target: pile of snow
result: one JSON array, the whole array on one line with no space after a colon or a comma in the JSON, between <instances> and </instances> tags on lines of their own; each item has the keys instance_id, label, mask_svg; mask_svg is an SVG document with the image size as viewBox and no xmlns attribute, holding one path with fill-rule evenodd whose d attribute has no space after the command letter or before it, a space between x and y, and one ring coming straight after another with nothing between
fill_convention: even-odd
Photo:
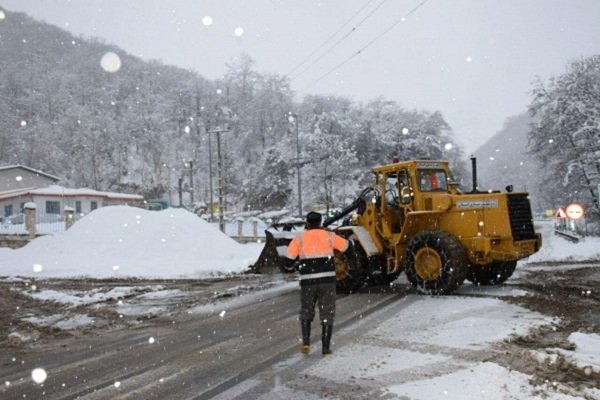
<instances>
[{"instance_id":1,"label":"pile of snow","mask_svg":"<svg viewBox=\"0 0 600 400\"><path fill-rule=\"evenodd\" d=\"M241 245L221 232L217 228L193 214L182 209L169 209L161 211L151 211L125 206L112 206L99 209L85 216L67 231L38 238L19 250L0 249L0 275L47 277L157 277L166 278L183 277L192 278L224 273L235 273L243 271L256 260L261 249L255 245Z\"/></svg>"}]
</instances>

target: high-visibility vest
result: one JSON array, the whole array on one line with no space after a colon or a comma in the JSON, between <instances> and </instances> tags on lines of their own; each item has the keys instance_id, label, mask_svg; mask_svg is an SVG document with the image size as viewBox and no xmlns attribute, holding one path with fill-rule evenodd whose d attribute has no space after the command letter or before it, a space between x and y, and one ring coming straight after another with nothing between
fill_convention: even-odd
<instances>
[{"instance_id":1,"label":"high-visibility vest","mask_svg":"<svg viewBox=\"0 0 600 400\"><path fill-rule=\"evenodd\" d=\"M335 265L333 261L334 251L337 250L344 253L348 247L348 241L334 233L323 229L310 229L295 236L288 246L287 253L287 258L292 259L300 258L300 281L301 285L325 282L335 282Z\"/></svg>"}]
</instances>

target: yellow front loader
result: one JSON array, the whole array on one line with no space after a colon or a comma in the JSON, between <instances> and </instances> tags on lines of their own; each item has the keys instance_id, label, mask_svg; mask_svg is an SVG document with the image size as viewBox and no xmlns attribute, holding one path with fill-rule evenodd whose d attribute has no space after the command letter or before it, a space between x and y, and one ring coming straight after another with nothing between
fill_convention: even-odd
<instances>
[{"instance_id":1,"label":"yellow front loader","mask_svg":"<svg viewBox=\"0 0 600 400\"><path fill-rule=\"evenodd\" d=\"M495 285L506 281L514 272L518 260L533 255L541 246L541 235L535 232L528 192L512 192L510 187L505 191L477 191L476 164L473 158L473 189L466 193L461 192L452 180L447 161L415 160L394 163L373 168L374 185L362 192L356 201L335 218L324 221L326 226L352 213L335 231L354 241L354 254L336 255L338 291L351 292L359 289L366 283L388 283L395 280L403 270L408 279L420 292L434 294L447 294L459 287L465 279L481 285ZM256 265L272 265L285 272L280 257L285 255L285 248L293 236L291 229L284 235L267 233L267 244ZM273 254L273 247L279 247L280 251Z\"/></svg>"}]
</instances>

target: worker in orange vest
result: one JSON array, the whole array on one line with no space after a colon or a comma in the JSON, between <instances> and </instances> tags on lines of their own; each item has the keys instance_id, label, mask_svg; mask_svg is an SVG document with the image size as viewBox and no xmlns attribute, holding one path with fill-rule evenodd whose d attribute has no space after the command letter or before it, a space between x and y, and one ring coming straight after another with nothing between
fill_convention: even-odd
<instances>
[{"instance_id":1,"label":"worker in orange vest","mask_svg":"<svg viewBox=\"0 0 600 400\"><path fill-rule=\"evenodd\" d=\"M310 351L310 336L311 324L315 315L315 304L319 303L319 315L322 327L322 355L331 354L330 346L335 312L336 290L336 276L334 260L334 250L346 252L353 243L330 231L326 230L321 226L322 215L317 212L312 211L307 214L306 221L306 230L294 237L288 246L287 251L288 265L293 265L296 259L299 259L299 267L301 295L301 307L299 315L302 333L302 343L301 352L307 355Z\"/></svg>"}]
</instances>

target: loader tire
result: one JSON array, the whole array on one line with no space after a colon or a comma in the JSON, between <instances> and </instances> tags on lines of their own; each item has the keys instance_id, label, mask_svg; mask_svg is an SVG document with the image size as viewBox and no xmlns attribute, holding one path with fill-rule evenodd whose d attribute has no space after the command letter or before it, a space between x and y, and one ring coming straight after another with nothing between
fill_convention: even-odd
<instances>
[{"instance_id":1,"label":"loader tire","mask_svg":"<svg viewBox=\"0 0 600 400\"><path fill-rule=\"evenodd\" d=\"M431 230L418 233L408 244L405 261L405 270L408 280L416 286L417 290L421 293L436 295L448 294L457 289L463 282L468 272L468 262L466 250L458 238L445 231Z\"/></svg>"},{"instance_id":2,"label":"loader tire","mask_svg":"<svg viewBox=\"0 0 600 400\"><path fill-rule=\"evenodd\" d=\"M471 266L467 278L470 281L474 284L479 285L488 286L501 284L511 277L515 270L516 269L517 261L498 261L492 263L480 266Z\"/></svg>"},{"instance_id":3,"label":"loader tire","mask_svg":"<svg viewBox=\"0 0 600 400\"><path fill-rule=\"evenodd\" d=\"M336 286L337 292L347 294L356 292L363 286L365 279L366 256L362 248L358 245L343 253L335 252L335 256L336 278L337 282Z\"/></svg>"}]
</instances>

